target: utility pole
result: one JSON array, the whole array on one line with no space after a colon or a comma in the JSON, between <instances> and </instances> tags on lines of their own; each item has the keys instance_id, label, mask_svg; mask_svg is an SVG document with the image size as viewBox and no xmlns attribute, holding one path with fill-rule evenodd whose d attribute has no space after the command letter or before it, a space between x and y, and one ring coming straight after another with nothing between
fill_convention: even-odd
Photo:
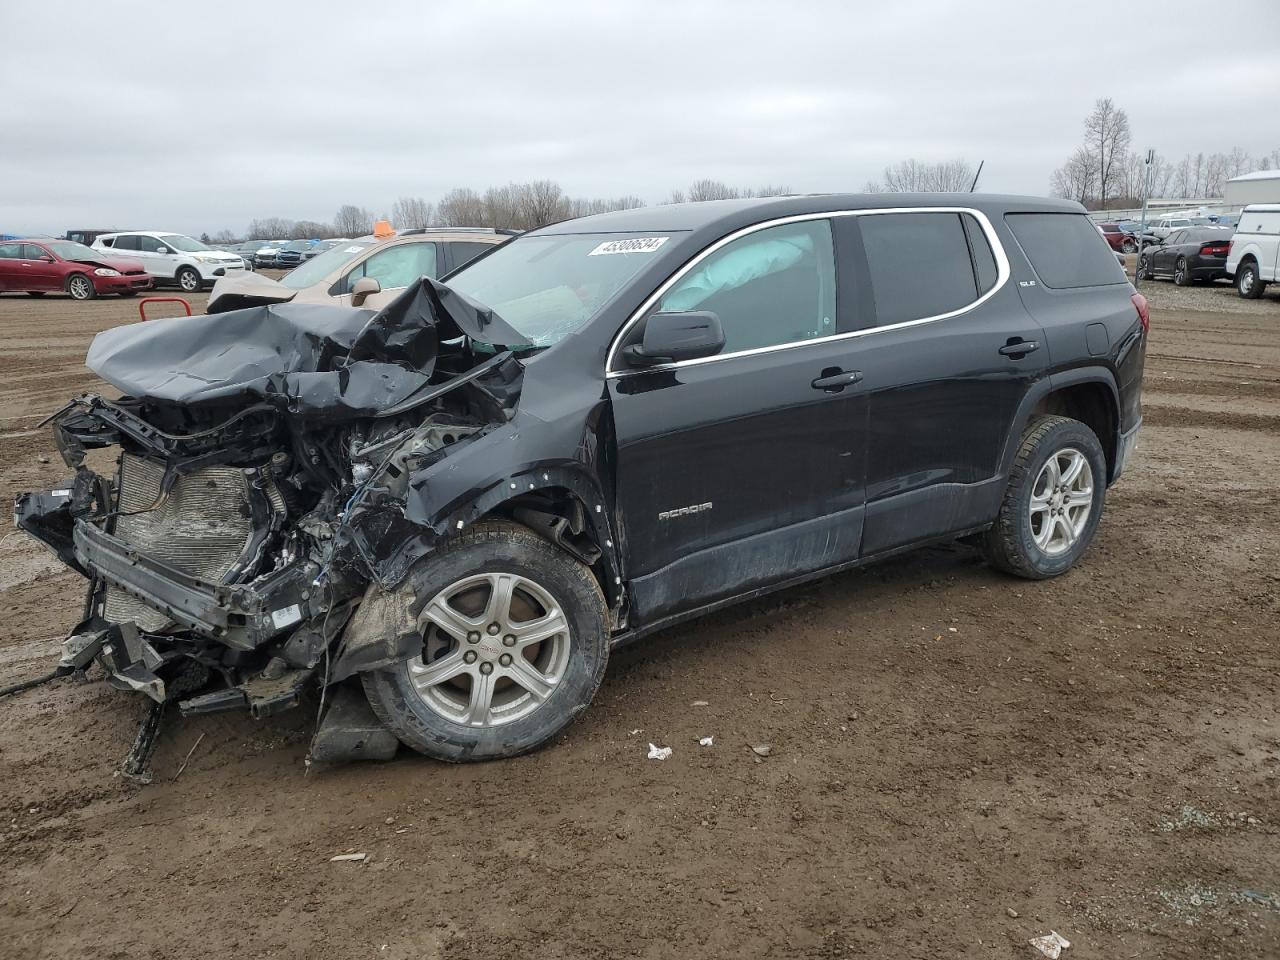
<instances>
[{"instance_id":1,"label":"utility pole","mask_svg":"<svg viewBox=\"0 0 1280 960\"><path fill-rule=\"evenodd\" d=\"M1148 205L1153 167L1156 153L1153 149L1148 149L1144 161L1145 171L1142 210L1138 243L1137 256L1135 264L1135 287L1139 278L1139 272L1146 232Z\"/></svg>"}]
</instances>

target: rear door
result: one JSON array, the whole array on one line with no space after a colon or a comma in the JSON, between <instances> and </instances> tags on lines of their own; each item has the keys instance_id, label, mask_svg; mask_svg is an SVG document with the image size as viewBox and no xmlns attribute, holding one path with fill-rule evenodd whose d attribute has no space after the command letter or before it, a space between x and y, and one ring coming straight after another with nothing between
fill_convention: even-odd
<instances>
[{"instance_id":1,"label":"rear door","mask_svg":"<svg viewBox=\"0 0 1280 960\"><path fill-rule=\"evenodd\" d=\"M629 368L617 358L608 380L617 444L617 503L621 519L635 622L641 624L856 558L862 527L866 404L858 383L824 389L821 379L857 371L857 341L838 337L832 223L825 218L756 229L693 262L672 280L648 313L697 310L717 313L727 341L719 356L649 368ZM641 336L645 317L628 333L628 344Z\"/></svg>"},{"instance_id":2,"label":"rear door","mask_svg":"<svg viewBox=\"0 0 1280 960\"><path fill-rule=\"evenodd\" d=\"M21 273L20 263L22 256L22 244L18 242L2 242L0 246L0 291L21 290L18 279Z\"/></svg>"},{"instance_id":3,"label":"rear door","mask_svg":"<svg viewBox=\"0 0 1280 960\"><path fill-rule=\"evenodd\" d=\"M1032 383L1043 374L1046 360L1043 331L1024 307L1010 278L1008 261L993 224L979 211L933 208L910 212L867 213L849 220L848 227L857 230L865 261L860 267L875 304L869 325L855 343L869 408L865 530L862 554L867 556L980 525L994 518L1004 487L1000 459L1019 404ZM1107 250L1105 240L1090 226L1096 244Z\"/></svg>"}]
</instances>

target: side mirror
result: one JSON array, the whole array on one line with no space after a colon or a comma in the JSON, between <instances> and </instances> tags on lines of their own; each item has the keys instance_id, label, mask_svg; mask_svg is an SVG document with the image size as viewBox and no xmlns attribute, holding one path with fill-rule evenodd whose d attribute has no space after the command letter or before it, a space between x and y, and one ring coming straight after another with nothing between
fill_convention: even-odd
<instances>
[{"instance_id":1,"label":"side mirror","mask_svg":"<svg viewBox=\"0 0 1280 960\"><path fill-rule=\"evenodd\" d=\"M657 313L650 316L646 322L642 342L625 348L624 356L632 367L646 367L711 356L720 352L726 344L719 317L715 313L707 311L675 313Z\"/></svg>"},{"instance_id":2,"label":"side mirror","mask_svg":"<svg viewBox=\"0 0 1280 960\"><path fill-rule=\"evenodd\" d=\"M361 306L368 297L381 292L380 282L375 278L366 276L355 281L351 291L352 295L351 306Z\"/></svg>"},{"instance_id":3,"label":"side mirror","mask_svg":"<svg viewBox=\"0 0 1280 960\"><path fill-rule=\"evenodd\" d=\"M171 251L166 247L161 246L155 251L159 254L167 254Z\"/></svg>"},{"instance_id":4,"label":"side mirror","mask_svg":"<svg viewBox=\"0 0 1280 960\"><path fill-rule=\"evenodd\" d=\"M44 262L51 263L55 262L54 257L50 255L46 254L39 257L39 260Z\"/></svg>"}]
</instances>

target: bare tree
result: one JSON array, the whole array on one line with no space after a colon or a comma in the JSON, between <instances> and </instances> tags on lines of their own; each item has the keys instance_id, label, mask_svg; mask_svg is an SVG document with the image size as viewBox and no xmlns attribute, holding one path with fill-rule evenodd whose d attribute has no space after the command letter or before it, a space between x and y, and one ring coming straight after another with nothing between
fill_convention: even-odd
<instances>
[{"instance_id":1,"label":"bare tree","mask_svg":"<svg viewBox=\"0 0 1280 960\"><path fill-rule=\"evenodd\" d=\"M1098 198L1103 209L1115 188L1120 169L1128 152L1131 136L1129 121L1126 112L1116 107L1111 98L1100 98L1095 103L1094 111L1085 119L1085 143L1097 166L1097 178Z\"/></svg>"},{"instance_id":2,"label":"bare tree","mask_svg":"<svg viewBox=\"0 0 1280 960\"><path fill-rule=\"evenodd\" d=\"M372 231L373 223L373 217L368 210L347 203L339 208L334 219L334 228L340 236L349 237L355 237L368 234Z\"/></svg>"},{"instance_id":3,"label":"bare tree","mask_svg":"<svg viewBox=\"0 0 1280 960\"><path fill-rule=\"evenodd\" d=\"M1056 196L1087 204L1096 197L1096 187L1099 168L1093 154L1084 146L1077 148L1067 162L1051 176L1051 192Z\"/></svg>"},{"instance_id":4,"label":"bare tree","mask_svg":"<svg viewBox=\"0 0 1280 960\"><path fill-rule=\"evenodd\" d=\"M568 218L569 200L563 194L561 187L553 181L540 180L521 185L518 189L520 224L520 229L532 229Z\"/></svg>"},{"instance_id":5,"label":"bare tree","mask_svg":"<svg viewBox=\"0 0 1280 960\"><path fill-rule=\"evenodd\" d=\"M789 185L776 185L771 184L745 191L742 195L751 197L764 198L794 195L794 192Z\"/></svg>"},{"instance_id":6,"label":"bare tree","mask_svg":"<svg viewBox=\"0 0 1280 960\"><path fill-rule=\"evenodd\" d=\"M396 201L392 208L390 220L397 229L424 228L432 225L435 217L435 209L432 203L420 197L403 196Z\"/></svg>"},{"instance_id":7,"label":"bare tree","mask_svg":"<svg viewBox=\"0 0 1280 960\"><path fill-rule=\"evenodd\" d=\"M708 179L700 179L689 186L687 193L687 200L691 202L697 202L726 199L736 199L742 196L742 192L736 188L732 188L720 181Z\"/></svg>"},{"instance_id":8,"label":"bare tree","mask_svg":"<svg viewBox=\"0 0 1280 960\"><path fill-rule=\"evenodd\" d=\"M437 203L437 218L442 226L473 226L486 225L486 209L484 200L471 188L454 188L442 196Z\"/></svg>"},{"instance_id":9,"label":"bare tree","mask_svg":"<svg viewBox=\"0 0 1280 960\"><path fill-rule=\"evenodd\" d=\"M975 169L971 163L963 159L931 163L911 158L885 168L882 180L878 183L870 182L866 187L875 187L865 192L965 192L969 190L974 177Z\"/></svg>"},{"instance_id":10,"label":"bare tree","mask_svg":"<svg viewBox=\"0 0 1280 960\"><path fill-rule=\"evenodd\" d=\"M229 230L223 229L212 235L212 243L225 245L237 242L235 235Z\"/></svg>"},{"instance_id":11,"label":"bare tree","mask_svg":"<svg viewBox=\"0 0 1280 960\"><path fill-rule=\"evenodd\" d=\"M250 238L269 240L293 238L294 221L278 217L270 217L251 221L248 230Z\"/></svg>"}]
</instances>

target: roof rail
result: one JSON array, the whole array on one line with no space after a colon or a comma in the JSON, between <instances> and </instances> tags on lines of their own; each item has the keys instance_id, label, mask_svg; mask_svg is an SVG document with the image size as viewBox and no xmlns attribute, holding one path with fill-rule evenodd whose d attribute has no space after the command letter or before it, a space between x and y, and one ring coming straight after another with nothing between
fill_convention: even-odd
<instances>
[{"instance_id":1,"label":"roof rail","mask_svg":"<svg viewBox=\"0 0 1280 960\"><path fill-rule=\"evenodd\" d=\"M524 231L511 228L500 228L469 226L434 226L422 228L409 228L398 231L397 235L402 236L429 233L451 232L460 233L480 233L506 235L518 235Z\"/></svg>"}]
</instances>

